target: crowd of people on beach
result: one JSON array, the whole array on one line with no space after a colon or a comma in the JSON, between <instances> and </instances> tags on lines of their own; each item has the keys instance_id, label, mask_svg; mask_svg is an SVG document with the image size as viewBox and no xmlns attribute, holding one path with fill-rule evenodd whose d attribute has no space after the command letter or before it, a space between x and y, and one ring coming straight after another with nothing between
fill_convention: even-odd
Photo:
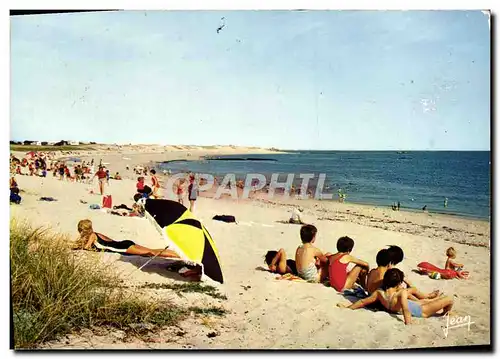
<instances>
[{"instance_id":1,"label":"crowd of people on beach","mask_svg":"<svg viewBox=\"0 0 500 359\"><path fill-rule=\"evenodd\" d=\"M268 251L265 256L265 261L268 266L269 271L285 276L297 277L308 282L323 283L348 297L351 296L360 299L350 304L339 303L339 307L354 309L366 307L385 310L391 313L403 313L405 324L410 324L412 316L426 318L436 314L444 315L452 309L453 299L437 291L430 293L423 293L410 283L403 272L395 267L404 260L404 252L399 246L391 245L380 250L376 255L377 268L370 269L368 262L353 256L354 240L347 236L337 239L337 253L323 252L314 245L318 232L316 226L309 224L304 224L299 231L302 244L297 247L294 260L288 258L284 249ZM456 250L451 246L446 252L445 269L458 272L457 278L467 279L469 272L462 272L464 264L456 262Z\"/></svg>"}]
</instances>

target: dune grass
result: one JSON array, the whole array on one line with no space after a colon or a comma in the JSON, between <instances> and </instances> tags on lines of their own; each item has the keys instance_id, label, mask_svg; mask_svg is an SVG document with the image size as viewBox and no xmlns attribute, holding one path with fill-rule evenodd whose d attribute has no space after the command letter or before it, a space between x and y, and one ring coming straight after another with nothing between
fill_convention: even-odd
<instances>
[{"instance_id":1,"label":"dune grass","mask_svg":"<svg viewBox=\"0 0 500 359\"><path fill-rule=\"evenodd\" d=\"M85 256L77 256L66 246L62 245L62 238L56 234L40 229L34 229L25 223L21 223L13 219L11 223L10 244L11 284L11 297L13 312L14 334L14 349L32 349L47 341L57 339L59 336L84 329L102 326L114 328L141 335L139 328L143 328L146 323L151 329L173 325L188 317L190 313L220 315L225 313L224 309L213 307L204 308L196 307L180 307L167 300L145 300L139 291L127 291L121 286L122 282L110 268Z\"/></svg>"}]
</instances>

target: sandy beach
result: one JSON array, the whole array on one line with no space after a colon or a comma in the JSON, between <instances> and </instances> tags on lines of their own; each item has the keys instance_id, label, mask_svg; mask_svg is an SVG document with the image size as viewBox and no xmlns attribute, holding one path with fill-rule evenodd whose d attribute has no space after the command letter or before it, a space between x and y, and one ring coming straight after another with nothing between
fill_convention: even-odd
<instances>
[{"instance_id":1,"label":"sandy beach","mask_svg":"<svg viewBox=\"0 0 500 359\"><path fill-rule=\"evenodd\" d=\"M229 298L225 301L217 300L198 293L188 293L181 297L169 290L151 290L150 295L171 298L175 303L184 304L215 302L230 311L224 318L207 321L192 318L175 327L157 333L149 342L127 337L120 331L104 331L97 335L87 331L45 344L45 348L175 348L262 349L323 348L337 349L412 348L490 344L490 222L432 213L398 212L385 208L330 201L300 200L237 200L200 197L196 203L195 214L211 233L219 250L225 281L223 285L210 282ZM362 309L354 311L338 308L335 304L347 301L333 289L319 284L275 280L278 276L265 270L264 255L267 250L283 248L292 259L300 241L299 226L279 222L288 220L292 206L304 207L303 220L318 227L317 247L334 253L337 238L347 235L355 240L354 255L369 262L371 268L376 267L375 258L377 251L387 245L398 245L404 249L405 260L398 266L420 290L427 292L437 289L454 298L453 316L470 316L472 323L470 327L451 328L446 338L443 331L446 325L446 318L413 319L413 324L405 327L402 316ZM89 204L102 202L100 195L89 193L89 185L58 180L50 175L46 178L16 175L23 199L22 205L11 205L11 217L29 220L34 226L43 226L75 238L77 222L85 218L91 219L96 230L118 240L130 239L139 244L153 248L161 248L164 240L147 220L116 216L89 208ZM77 156L85 160L94 158L97 163L102 159L112 174L119 172L125 178L121 181L111 180L105 191L113 196L113 205L132 205L135 186L134 166L175 159L196 159L202 155L270 153L274 151L254 148L216 147L209 149L195 146L178 148L159 146L155 149L110 146L99 151L58 155L66 157ZM137 264L125 261L119 254L83 252L82 255L97 256L121 273L122 279L132 286L142 283L170 283L184 281L180 276L154 267L137 270ZM454 245L460 260L471 273L469 280L436 280L413 272L419 262L426 261L444 267L446 249ZM235 215L238 224L230 224L211 220L217 214ZM38 201L41 196L55 197L57 202ZM215 330L216 336L207 337ZM98 190L94 181L93 190Z\"/></svg>"}]
</instances>

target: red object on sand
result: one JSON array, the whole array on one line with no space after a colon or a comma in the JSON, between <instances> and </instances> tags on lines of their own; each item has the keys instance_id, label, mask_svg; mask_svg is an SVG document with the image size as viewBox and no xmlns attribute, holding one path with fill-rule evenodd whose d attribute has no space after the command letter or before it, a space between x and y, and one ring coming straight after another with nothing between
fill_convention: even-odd
<instances>
[{"instance_id":1,"label":"red object on sand","mask_svg":"<svg viewBox=\"0 0 500 359\"><path fill-rule=\"evenodd\" d=\"M453 270L449 269L442 269L430 263L426 262L422 262L417 265L417 266L419 270L420 271L424 273L429 273L436 272L440 274L442 279L450 279L457 278L458 276L457 272Z\"/></svg>"},{"instance_id":2,"label":"red object on sand","mask_svg":"<svg viewBox=\"0 0 500 359\"><path fill-rule=\"evenodd\" d=\"M112 196L110 195L107 195L103 196L103 208L112 208Z\"/></svg>"}]
</instances>

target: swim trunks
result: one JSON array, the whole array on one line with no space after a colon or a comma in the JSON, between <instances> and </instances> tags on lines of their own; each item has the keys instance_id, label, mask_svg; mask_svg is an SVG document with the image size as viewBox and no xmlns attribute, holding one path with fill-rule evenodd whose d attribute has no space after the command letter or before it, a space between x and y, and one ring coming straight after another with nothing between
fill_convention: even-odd
<instances>
[{"instance_id":1,"label":"swim trunks","mask_svg":"<svg viewBox=\"0 0 500 359\"><path fill-rule=\"evenodd\" d=\"M319 274L317 269L315 263L311 263L309 266L304 269L297 269L298 276L307 281L316 282L318 282L319 278Z\"/></svg>"}]
</instances>

